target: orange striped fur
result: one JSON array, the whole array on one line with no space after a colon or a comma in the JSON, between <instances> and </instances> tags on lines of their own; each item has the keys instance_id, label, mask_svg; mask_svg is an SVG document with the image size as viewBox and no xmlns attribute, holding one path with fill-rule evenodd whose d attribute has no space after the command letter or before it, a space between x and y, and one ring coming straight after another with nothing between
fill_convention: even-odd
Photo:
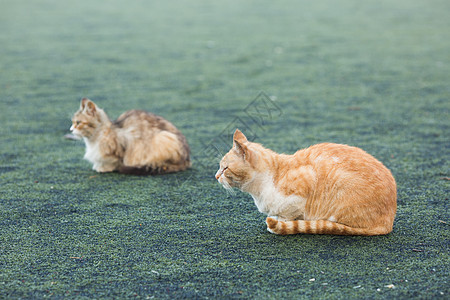
<instances>
[{"instance_id":1,"label":"orange striped fur","mask_svg":"<svg viewBox=\"0 0 450 300\"><path fill-rule=\"evenodd\" d=\"M93 169L99 172L107 172L118 171L124 173L143 175L150 174L160 174L181 171L190 167L190 151L186 139L173 124L161 117L144 111L136 110L128 111L120 115L116 121L111 122L105 112L89 99L82 98L80 108L73 116L71 130L74 135L82 137L86 145L86 152L84 158L93 163Z\"/></svg>"},{"instance_id":2,"label":"orange striped fur","mask_svg":"<svg viewBox=\"0 0 450 300\"><path fill-rule=\"evenodd\" d=\"M281 235L302 233L307 234L360 235L378 235L387 234L392 231L396 210L396 183L390 171L379 161L361 149L345 145L326 143L316 145L298 151L292 155L278 154L256 143L249 142L241 131L236 130L232 149L223 158L215 178L227 189L235 187L251 194L259 211L269 216L266 220L268 231Z\"/></svg>"}]
</instances>

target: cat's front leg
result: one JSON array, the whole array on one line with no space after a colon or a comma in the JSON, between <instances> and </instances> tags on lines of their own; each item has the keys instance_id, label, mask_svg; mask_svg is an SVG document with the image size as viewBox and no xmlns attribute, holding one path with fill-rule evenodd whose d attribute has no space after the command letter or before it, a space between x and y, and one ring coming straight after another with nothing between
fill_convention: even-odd
<instances>
[{"instance_id":1,"label":"cat's front leg","mask_svg":"<svg viewBox=\"0 0 450 300\"><path fill-rule=\"evenodd\" d=\"M93 169L94 170L101 173L112 172L116 170L117 166L114 164L105 164L97 163L99 164L94 164Z\"/></svg>"}]
</instances>

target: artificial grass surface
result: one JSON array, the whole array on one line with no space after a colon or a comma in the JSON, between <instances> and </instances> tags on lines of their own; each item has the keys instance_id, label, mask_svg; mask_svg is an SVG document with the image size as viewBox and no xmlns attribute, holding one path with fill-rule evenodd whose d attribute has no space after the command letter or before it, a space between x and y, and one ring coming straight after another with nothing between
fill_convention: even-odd
<instances>
[{"instance_id":1,"label":"artificial grass surface","mask_svg":"<svg viewBox=\"0 0 450 300\"><path fill-rule=\"evenodd\" d=\"M0 144L0 292L4 298L80 297L203 298L447 298L449 293L449 212L448 207L449 143L450 5L447 1L230 1L150 1L5 1L0 4ZM316 143L327 141L359 146L384 162L392 171L398 183L398 211L393 233L383 237L277 236L266 233L264 219L246 193L227 194L214 179L220 156L229 133L236 127L275 151L289 153ZM127 109L146 109L173 121L187 137L192 149L193 168L186 172L158 177L142 177L95 173L83 158L84 144L63 139L81 97L89 97L114 118ZM276 100L269 113L253 102L262 90Z\"/></svg>"}]
</instances>

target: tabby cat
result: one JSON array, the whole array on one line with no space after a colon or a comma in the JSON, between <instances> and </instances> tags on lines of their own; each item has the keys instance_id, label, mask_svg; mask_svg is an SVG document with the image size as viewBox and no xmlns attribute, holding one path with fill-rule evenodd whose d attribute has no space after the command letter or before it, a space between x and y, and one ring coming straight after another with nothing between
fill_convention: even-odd
<instances>
[{"instance_id":1,"label":"tabby cat","mask_svg":"<svg viewBox=\"0 0 450 300\"><path fill-rule=\"evenodd\" d=\"M379 161L359 148L339 144L325 143L315 145L298 151L292 155L278 154L257 143L251 142L237 129L233 137L233 147L221 160L219 169L216 174L216 178L227 190L235 187L251 194L259 211L269 216L266 220L268 232L282 235L302 233L307 234L363 235L383 235L392 231L396 210L396 183L390 171Z\"/></svg>"},{"instance_id":2,"label":"tabby cat","mask_svg":"<svg viewBox=\"0 0 450 300\"><path fill-rule=\"evenodd\" d=\"M86 98L82 98L79 110L73 115L71 130L74 135L82 137L86 145L86 152L84 158L93 163L93 169L98 172L108 172L117 171L124 173L143 175L149 174L154 175L181 171L190 167L190 150L186 139L173 124L161 117L141 110L132 110L125 112L115 121L110 121L106 113L93 102Z\"/></svg>"}]
</instances>

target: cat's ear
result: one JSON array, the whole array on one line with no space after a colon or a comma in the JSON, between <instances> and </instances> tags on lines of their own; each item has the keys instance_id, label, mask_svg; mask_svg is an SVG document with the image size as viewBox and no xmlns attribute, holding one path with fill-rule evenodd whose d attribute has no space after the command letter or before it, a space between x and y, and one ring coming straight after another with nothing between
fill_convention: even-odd
<instances>
[{"instance_id":1,"label":"cat's ear","mask_svg":"<svg viewBox=\"0 0 450 300\"><path fill-rule=\"evenodd\" d=\"M233 136L233 141L238 141L242 143L244 143L248 141L245 135L238 129L236 129Z\"/></svg>"},{"instance_id":2,"label":"cat's ear","mask_svg":"<svg viewBox=\"0 0 450 300\"><path fill-rule=\"evenodd\" d=\"M87 114L94 116L96 114L97 108L95 104L95 103L88 99L84 98L82 101L83 109ZM83 104L83 100L85 100L84 105Z\"/></svg>"},{"instance_id":3,"label":"cat's ear","mask_svg":"<svg viewBox=\"0 0 450 300\"><path fill-rule=\"evenodd\" d=\"M248 160L250 157L250 153L248 148L246 144L247 140L247 139L243 133L237 129L236 130L233 137L233 147L235 152L245 160Z\"/></svg>"},{"instance_id":4,"label":"cat's ear","mask_svg":"<svg viewBox=\"0 0 450 300\"><path fill-rule=\"evenodd\" d=\"M245 160L247 155L246 155L248 151L248 148L244 145L237 141L234 141L234 145L233 148L235 152Z\"/></svg>"},{"instance_id":5,"label":"cat's ear","mask_svg":"<svg viewBox=\"0 0 450 300\"><path fill-rule=\"evenodd\" d=\"M85 107L87 102L90 101L88 98L82 98L80 104L80 108L82 111Z\"/></svg>"}]
</instances>

